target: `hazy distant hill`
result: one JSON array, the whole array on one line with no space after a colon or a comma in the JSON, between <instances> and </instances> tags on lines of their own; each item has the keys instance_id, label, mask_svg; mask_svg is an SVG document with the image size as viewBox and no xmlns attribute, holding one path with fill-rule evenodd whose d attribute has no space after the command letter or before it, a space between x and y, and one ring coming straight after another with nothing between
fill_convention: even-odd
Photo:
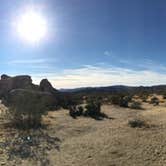
<instances>
[{"instance_id":1,"label":"hazy distant hill","mask_svg":"<svg viewBox=\"0 0 166 166\"><path fill-rule=\"evenodd\" d=\"M116 93L114 94L119 93L137 93L135 94L143 92L146 93L166 93L166 85L147 86L140 86L136 87L135 85L135 87L129 86L118 85L116 86L100 87L87 87L83 88L67 89L60 89L61 92L76 93Z\"/></svg>"}]
</instances>

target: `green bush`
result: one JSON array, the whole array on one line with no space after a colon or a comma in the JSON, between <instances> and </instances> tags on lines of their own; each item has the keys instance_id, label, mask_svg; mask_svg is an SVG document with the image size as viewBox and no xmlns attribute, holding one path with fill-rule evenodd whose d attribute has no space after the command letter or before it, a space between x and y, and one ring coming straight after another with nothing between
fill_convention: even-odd
<instances>
[{"instance_id":1,"label":"green bush","mask_svg":"<svg viewBox=\"0 0 166 166\"><path fill-rule=\"evenodd\" d=\"M86 106L85 107L79 106L71 106L69 109L69 115L75 119L79 116L82 116L89 117L93 118L97 120L102 120L104 118L110 118L107 115L101 112L101 103L95 100L96 101L89 100Z\"/></svg>"},{"instance_id":2,"label":"green bush","mask_svg":"<svg viewBox=\"0 0 166 166\"><path fill-rule=\"evenodd\" d=\"M96 117L100 115L101 113L101 103L99 102L89 101L89 103L85 106L86 110L84 113L85 116Z\"/></svg>"}]
</instances>

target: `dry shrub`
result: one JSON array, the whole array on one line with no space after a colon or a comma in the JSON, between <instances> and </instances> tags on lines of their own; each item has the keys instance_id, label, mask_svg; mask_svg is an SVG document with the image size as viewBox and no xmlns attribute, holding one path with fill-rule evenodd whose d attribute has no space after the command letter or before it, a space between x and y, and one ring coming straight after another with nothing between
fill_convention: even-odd
<instances>
[{"instance_id":1,"label":"dry shrub","mask_svg":"<svg viewBox=\"0 0 166 166\"><path fill-rule=\"evenodd\" d=\"M78 116L84 115L83 114L83 110L84 110L82 106L77 106L79 107L74 106L70 106L69 110L69 114L71 117L76 118Z\"/></svg>"},{"instance_id":2,"label":"dry shrub","mask_svg":"<svg viewBox=\"0 0 166 166\"><path fill-rule=\"evenodd\" d=\"M155 106L159 105L159 99L156 97L152 97L150 101L150 104L153 104Z\"/></svg>"},{"instance_id":3,"label":"dry shrub","mask_svg":"<svg viewBox=\"0 0 166 166\"><path fill-rule=\"evenodd\" d=\"M128 123L129 126L133 128L141 128L146 127L146 128L150 126L143 120L139 119L132 119L134 120L130 120Z\"/></svg>"},{"instance_id":4,"label":"dry shrub","mask_svg":"<svg viewBox=\"0 0 166 166\"><path fill-rule=\"evenodd\" d=\"M142 109L142 105L141 102L137 101L133 101L131 104L130 108L135 109Z\"/></svg>"},{"instance_id":5,"label":"dry shrub","mask_svg":"<svg viewBox=\"0 0 166 166\"><path fill-rule=\"evenodd\" d=\"M119 105L121 107L128 107L128 105L132 98L131 96L127 96L115 95L117 96L112 96L111 99L111 103L115 105Z\"/></svg>"},{"instance_id":6,"label":"dry shrub","mask_svg":"<svg viewBox=\"0 0 166 166\"><path fill-rule=\"evenodd\" d=\"M79 106L71 106L69 110L69 115L75 119L79 116L89 117L93 118L97 120L102 120L104 118L110 118L107 115L101 112L101 103L99 101L95 100L96 101L90 100L89 100L85 107Z\"/></svg>"},{"instance_id":7,"label":"dry shrub","mask_svg":"<svg viewBox=\"0 0 166 166\"><path fill-rule=\"evenodd\" d=\"M11 122L15 127L23 129L34 128L41 126L41 121L42 115L46 114L49 109L51 109L52 104L53 102L53 98L49 94L34 92L35 91L21 90L16 90L18 91L13 91L10 96L9 115Z\"/></svg>"}]
</instances>

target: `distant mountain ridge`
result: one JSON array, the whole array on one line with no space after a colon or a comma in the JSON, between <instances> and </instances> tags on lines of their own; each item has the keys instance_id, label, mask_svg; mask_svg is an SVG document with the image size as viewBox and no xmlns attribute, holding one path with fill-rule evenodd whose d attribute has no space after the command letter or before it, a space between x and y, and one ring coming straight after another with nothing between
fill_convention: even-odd
<instances>
[{"instance_id":1,"label":"distant mountain ridge","mask_svg":"<svg viewBox=\"0 0 166 166\"><path fill-rule=\"evenodd\" d=\"M138 93L142 92L153 93L166 93L166 85L162 85L146 86L133 86L117 85L113 85L115 86L98 87L90 87L70 89L61 89L58 91L69 93L88 93L86 92L93 93L103 93L101 92L106 93L122 93L120 92L127 93Z\"/></svg>"}]
</instances>

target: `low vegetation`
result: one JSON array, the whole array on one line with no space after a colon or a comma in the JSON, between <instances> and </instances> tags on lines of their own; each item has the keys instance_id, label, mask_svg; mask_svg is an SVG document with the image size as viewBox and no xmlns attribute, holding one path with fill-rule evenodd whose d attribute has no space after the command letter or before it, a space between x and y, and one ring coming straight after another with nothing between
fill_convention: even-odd
<instances>
[{"instance_id":1,"label":"low vegetation","mask_svg":"<svg viewBox=\"0 0 166 166\"><path fill-rule=\"evenodd\" d=\"M160 96L154 95L148 95L151 93L144 93L144 87L141 93L137 93L141 89L137 89L135 94L131 89L129 92L117 93L117 89L110 91L99 91L91 92L91 88L84 92L77 93L62 93L57 91L49 84L47 80L43 80L39 87L32 84L30 78L24 77L26 87L19 85L12 87L9 86L5 92L0 95L9 108L8 113L9 122L14 128L8 132L8 130L0 134L1 137L7 137L0 141L0 154L5 153L13 163L20 159L20 162L27 159L36 161L43 165L51 165L49 162L60 160L59 165L71 165L74 163L77 165L100 165L106 161L105 156L108 157L108 163L103 165L109 165L112 159L118 161L117 158L124 156L124 161L128 157L133 156L131 153L134 147L138 148L143 147L132 141L133 137L137 139L140 135L146 139L150 134L151 120L155 121L154 125L161 123L165 125L165 118L162 116L165 114L164 107L162 112L160 111L156 111L158 108L152 106L161 104ZM113 123L106 120L101 123L94 121L106 118L110 119L109 116L114 117L115 121ZM12 85L14 79L3 75L3 80L12 81L7 85ZM6 119L1 119L3 123L2 128L6 130ZM130 128L148 128L148 131L136 130ZM126 151L126 145L130 148L128 153L130 156L125 157ZM61 109L62 108L69 110L69 114L72 118L66 115L66 110ZM51 126L47 128L41 128L45 123ZM116 144L119 137L117 149L111 148ZM152 131L153 138L156 139L156 132ZM139 111L144 108L152 111ZM62 148L60 149L61 140L59 138L63 140ZM87 117L78 119L78 123L74 120L80 117ZM154 149L159 148L158 144L162 142L160 141ZM142 159L143 155L139 153L141 156L136 157ZM49 110L54 110L46 116ZM71 159L75 153L76 159ZM55 112L56 109L60 109L62 111ZM97 153L102 149L103 150L101 154ZM166 99L165 93L162 98ZM127 120L129 126L125 125ZM50 157L48 152L51 152L51 159ZM90 155L88 153L95 154L95 156ZM135 132L140 132L137 136ZM75 162L79 157L78 163ZM58 165L57 162L52 165ZM91 121L90 118L96 119ZM114 105L118 105L118 107L112 106ZM151 148L151 144L147 146ZM121 153L123 146L123 154ZM153 115L150 114L153 110ZM105 144L106 141L110 144ZM130 109L123 109L125 108L132 108ZM161 135L163 136L163 129ZM142 137L139 141L141 143ZM162 149L165 144L163 143ZM152 156L149 152L150 157L148 159ZM16 163L15 165L21 165ZM91 163L87 162L94 161Z\"/></svg>"},{"instance_id":2,"label":"low vegetation","mask_svg":"<svg viewBox=\"0 0 166 166\"><path fill-rule=\"evenodd\" d=\"M101 103L96 101L89 100L87 104L83 107L84 106L71 106L69 110L69 115L74 118L77 118L79 116L89 117L93 118L97 120L101 120L103 118L108 118L107 115L101 112Z\"/></svg>"},{"instance_id":3,"label":"low vegetation","mask_svg":"<svg viewBox=\"0 0 166 166\"><path fill-rule=\"evenodd\" d=\"M69 115L74 118L78 118L76 117L83 115L83 107L79 106L80 107L72 106L69 108Z\"/></svg>"},{"instance_id":4,"label":"low vegetation","mask_svg":"<svg viewBox=\"0 0 166 166\"><path fill-rule=\"evenodd\" d=\"M143 120L139 119L132 119L134 120L130 120L128 123L129 126L133 128L137 128L148 127L147 123Z\"/></svg>"},{"instance_id":5,"label":"low vegetation","mask_svg":"<svg viewBox=\"0 0 166 166\"><path fill-rule=\"evenodd\" d=\"M111 103L115 105L119 105L121 107L128 107L128 105L132 98L131 96L123 96L119 95L115 95L111 97Z\"/></svg>"},{"instance_id":6,"label":"low vegetation","mask_svg":"<svg viewBox=\"0 0 166 166\"><path fill-rule=\"evenodd\" d=\"M142 109L142 105L141 102L137 101L133 101L130 106L130 108L135 109Z\"/></svg>"},{"instance_id":7,"label":"low vegetation","mask_svg":"<svg viewBox=\"0 0 166 166\"><path fill-rule=\"evenodd\" d=\"M159 99L156 97L152 97L150 101L150 104L153 104L155 106L159 105Z\"/></svg>"},{"instance_id":8,"label":"low vegetation","mask_svg":"<svg viewBox=\"0 0 166 166\"><path fill-rule=\"evenodd\" d=\"M41 126L41 121L42 115L45 115L50 108L51 110L50 103L52 103L52 99L49 95L45 95L40 93L36 93L29 91L17 91L16 93L14 92L10 97L10 103L8 115L11 121L12 125L18 128L24 129L35 128ZM17 96L16 94L17 92Z\"/></svg>"},{"instance_id":9,"label":"low vegetation","mask_svg":"<svg viewBox=\"0 0 166 166\"><path fill-rule=\"evenodd\" d=\"M148 96L149 95L143 95L140 97L142 100L142 102L147 102Z\"/></svg>"}]
</instances>

